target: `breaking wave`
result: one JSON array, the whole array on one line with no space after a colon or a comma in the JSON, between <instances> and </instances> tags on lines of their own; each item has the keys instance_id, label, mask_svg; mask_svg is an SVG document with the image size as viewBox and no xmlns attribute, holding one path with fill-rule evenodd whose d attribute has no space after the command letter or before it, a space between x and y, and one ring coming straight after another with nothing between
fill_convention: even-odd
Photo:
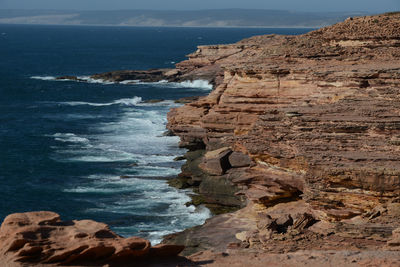
<instances>
[{"instance_id":1,"label":"breaking wave","mask_svg":"<svg viewBox=\"0 0 400 267\"><path fill-rule=\"evenodd\" d=\"M77 143L87 143L90 141L86 138L82 137L80 137L72 133L57 133L51 136L54 137L56 141L64 142Z\"/></svg>"},{"instance_id":2,"label":"breaking wave","mask_svg":"<svg viewBox=\"0 0 400 267\"><path fill-rule=\"evenodd\" d=\"M98 106L96 107L103 106L119 105L128 106L133 106L138 105L141 101L142 103L142 98L140 97L135 96L134 98L125 98L113 101L114 102L104 103L94 103L90 102L74 101L63 102L59 102L59 104L71 106L87 105L90 106Z\"/></svg>"},{"instance_id":3,"label":"breaking wave","mask_svg":"<svg viewBox=\"0 0 400 267\"><path fill-rule=\"evenodd\" d=\"M193 81L186 81L178 83L179 86L186 88L198 88L207 90L211 90L213 89L213 85L208 82L210 81L204 80L195 80Z\"/></svg>"},{"instance_id":4,"label":"breaking wave","mask_svg":"<svg viewBox=\"0 0 400 267\"><path fill-rule=\"evenodd\" d=\"M204 207L185 206L190 200L189 194L193 194L191 190L182 191L171 187L166 183L167 178L174 177L180 173L181 162L172 160L184 151L177 146L180 138L163 135L167 121L166 114L171 105L177 105L170 101L163 101L156 103L142 103L140 98L136 97L134 101L129 103L139 105L134 108L113 107L124 112L113 113L117 116L111 121L100 121L93 125L91 131L85 135L71 132L58 132L48 136L57 141L51 158L58 162L65 162L69 164L82 164L90 166L97 166L97 172L79 178L79 182L73 183L63 189L64 193L72 194L91 203L85 211L88 217L100 214L114 218L111 224L112 229L122 236L138 235L148 239L154 244L159 243L164 236L205 222L211 215L209 210ZM88 110L94 110L93 106L118 104L122 103L126 104L125 100L117 100L109 103L67 102L68 106L81 105L87 105Z\"/></svg>"},{"instance_id":5,"label":"breaking wave","mask_svg":"<svg viewBox=\"0 0 400 267\"><path fill-rule=\"evenodd\" d=\"M127 80L119 82L109 81L101 79L94 79L89 76L77 76L77 80L73 79L59 79L54 76L31 76L30 79L35 79L47 81L68 81L83 82L108 85L112 84L133 85L143 85L147 84L149 85L166 87L173 88L188 88L208 90L213 90L213 85L209 81L200 79L198 80L178 82L168 82L167 80L163 80L156 82L143 82L139 80Z\"/></svg>"},{"instance_id":6,"label":"breaking wave","mask_svg":"<svg viewBox=\"0 0 400 267\"><path fill-rule=\"evenodd\" d=\"M34 79L47 81L51 81L56 80L56 77L52 76L32 76L29 78Z\"/></svg>"}]
</instances>

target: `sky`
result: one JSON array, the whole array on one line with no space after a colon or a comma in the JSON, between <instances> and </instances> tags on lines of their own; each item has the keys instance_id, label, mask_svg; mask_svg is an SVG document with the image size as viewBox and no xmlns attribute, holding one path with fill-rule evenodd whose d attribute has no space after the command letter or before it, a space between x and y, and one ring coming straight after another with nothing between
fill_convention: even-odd
<instances>
[{"instance_id":1,"label":"sky","mask_svg":"<svg viewBox=\"0 0 400 267\"><path fill-rule=\"evenodd\" d=\"M322 12L337 11L341 12L346 11L364 11L376 13L400 10L400 0L310 0L211 0L111 0L18 0L0 0L0 9L52 9L97 10L145 9L172 10L187 10L210 9L233 8L262 9L275 9L284 10L303 11Z\"/></svg>"}]
</instances>

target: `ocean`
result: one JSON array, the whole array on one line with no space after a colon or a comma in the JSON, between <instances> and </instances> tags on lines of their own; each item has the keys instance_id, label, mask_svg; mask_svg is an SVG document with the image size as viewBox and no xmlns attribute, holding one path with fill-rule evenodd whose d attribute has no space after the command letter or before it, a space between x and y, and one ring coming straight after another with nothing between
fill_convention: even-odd
<instances>
[{"instance_id":1,"label":"ocean","mask_svg":"<svg viewBox=\"0 0 400 267\"><path fill-rule=\"evenodd\" d=\"M162 241L162 236L204 223L212 214L204 207L185 206L186 202L190 201L190 190L178 190L167 185L166 181L180 172L182 161L173 161L176 157L184 154L185 150L178 147L179 138L165 135L166 115L170 108L180 106L173 101L188 96L209 94L211 86L206 82L114 84L88 79L89 75L113 70L163 68L171 68L199 45L232 43L251 36L265 34L302 34L311 29L181 28L52 26L15 25L0 25L0 223L9 213L44 210L49 210L59 213L63 219L91 219L109 224L112 230L123 236L139 236L151 240L153 244ZM88 82L55 81L56 76L73 75L85 78ZM145 102L154 99L164 100L156 103Z\"/></svg>"}]
</instances>

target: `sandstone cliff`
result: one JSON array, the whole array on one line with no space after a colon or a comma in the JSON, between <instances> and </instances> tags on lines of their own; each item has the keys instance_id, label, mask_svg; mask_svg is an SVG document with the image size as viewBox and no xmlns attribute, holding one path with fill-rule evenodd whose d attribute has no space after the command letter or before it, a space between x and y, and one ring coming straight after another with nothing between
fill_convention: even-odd
<instances>
[{"instance_id":1,"label":"sandstone cliff","mask_svg":"<svg viewBox=\"0 0 400 267\"><path fill-rule=\"evenodd\" d=\"M178 183L180 187L193 186L200 192L202 202L210 206L234 208L239 210L213 217L203 225L167 237L164 242L175 245L151 247L148 241L136 238L124 239L111 232L105 225L89 221L62 222L55 213L32 213L12 215L5 220L0 230L0 263L11 264L53 263L78 265L116 263L120 260L129 266L148 263L151 257L159 267L159 257L175 255L186 245L183 255L191 255L188 261L175 259L168 264L188 266L263 266L267 264L281 266L400 266L400 14L395 13L369 17L349 18L344 22L299 36L256 36L231 45L202 46L185 61L177 64L175 70L120 71L94 75L94 78L117 81L141 79L145 81L206 79L216 86L210 94L171 111L168 116L168 129L181 138L181 146L189 149Z\"/></svg>"},{"instance_id":2,"label":"sandstone cliff","mask_svg":"<svg viewBox=\"0 0 400 267\"><path fill-rule=\"evenodd\" d=\"M328 235L348 237L343 247L355 248L362 243L361 247L373 249L385 245L400 224L400 112L399 98L400 86L400 13L368 17L350 18L344 22L299 36L256 36L231 45L202 46L185 61L177 65L178 70L186 72L214 70L216 87L208 96L171 111L168 116L168 128L181 138L181 145L193 151L205 147L205 155L195 161L203 172L193 171L191 184L198 184L206 203L245 206L243 210L211 219L204 227L171 237L172 242L184 243L193 247L208 240L210 248L219 243L209 237L212 229L237 228L235 233L227 234L227 241L220 248L226 247L236 237L244 242L238 245L269 250L280 242L271 241L284 234L286 240L297 239L288 233L294 230L299 233L314 226L313 233L322 233L320 237L306 236L311 240L331 240ZM301 248L312 249L322 245L316 241L315 245L293 246L294 250ZM224 187L229 187L231 201L224 203L225 196ZM279 212L275 213L276 204L283 202ZM226 222L233 220L242 221L240 225ZM299 228L296 223L307 222ZM190 177L190 171L186 170L186 178Z\"/></svg>"}]
</instances>

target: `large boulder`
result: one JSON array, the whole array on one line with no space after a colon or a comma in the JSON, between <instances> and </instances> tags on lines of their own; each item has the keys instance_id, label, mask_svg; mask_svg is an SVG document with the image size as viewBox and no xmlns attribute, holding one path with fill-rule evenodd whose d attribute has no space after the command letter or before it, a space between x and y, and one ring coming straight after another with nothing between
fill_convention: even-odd
<instances>
[{"instance_id":1,"label":"large boulder","mask_svg":"<svg viewBox=\"0 0 400 267\"><path fill-rule=\"evenodd\" d=\"M232 152L231 148L227 147L222 148L207 152L204 157L203 161L200 165L199 167L209 174L212 175L223 175L231 166L229 162L229 156Z\"/></svg>"},{"instance_id":2,"label":"large boulder","mask_svg":"<svg viewBox=\"0 0 400 267\"><path fill-rule=\"evenodd\" d=\"M123 238L112 232L106 224L101 223L90 220L84 220L62 221L57 213L45 211L36 212L18 213L7 216L4 220L0 230L0 265L5 266L22 264L63 264L81 265L94 264L103 264L114 263L123 264L128 262L145 261L150 258L153 262L156 258L175 257L183 250L184 246L168 245L156 246L152 247L149 241L138 237Z\"/></svg>"}]
</instances>

